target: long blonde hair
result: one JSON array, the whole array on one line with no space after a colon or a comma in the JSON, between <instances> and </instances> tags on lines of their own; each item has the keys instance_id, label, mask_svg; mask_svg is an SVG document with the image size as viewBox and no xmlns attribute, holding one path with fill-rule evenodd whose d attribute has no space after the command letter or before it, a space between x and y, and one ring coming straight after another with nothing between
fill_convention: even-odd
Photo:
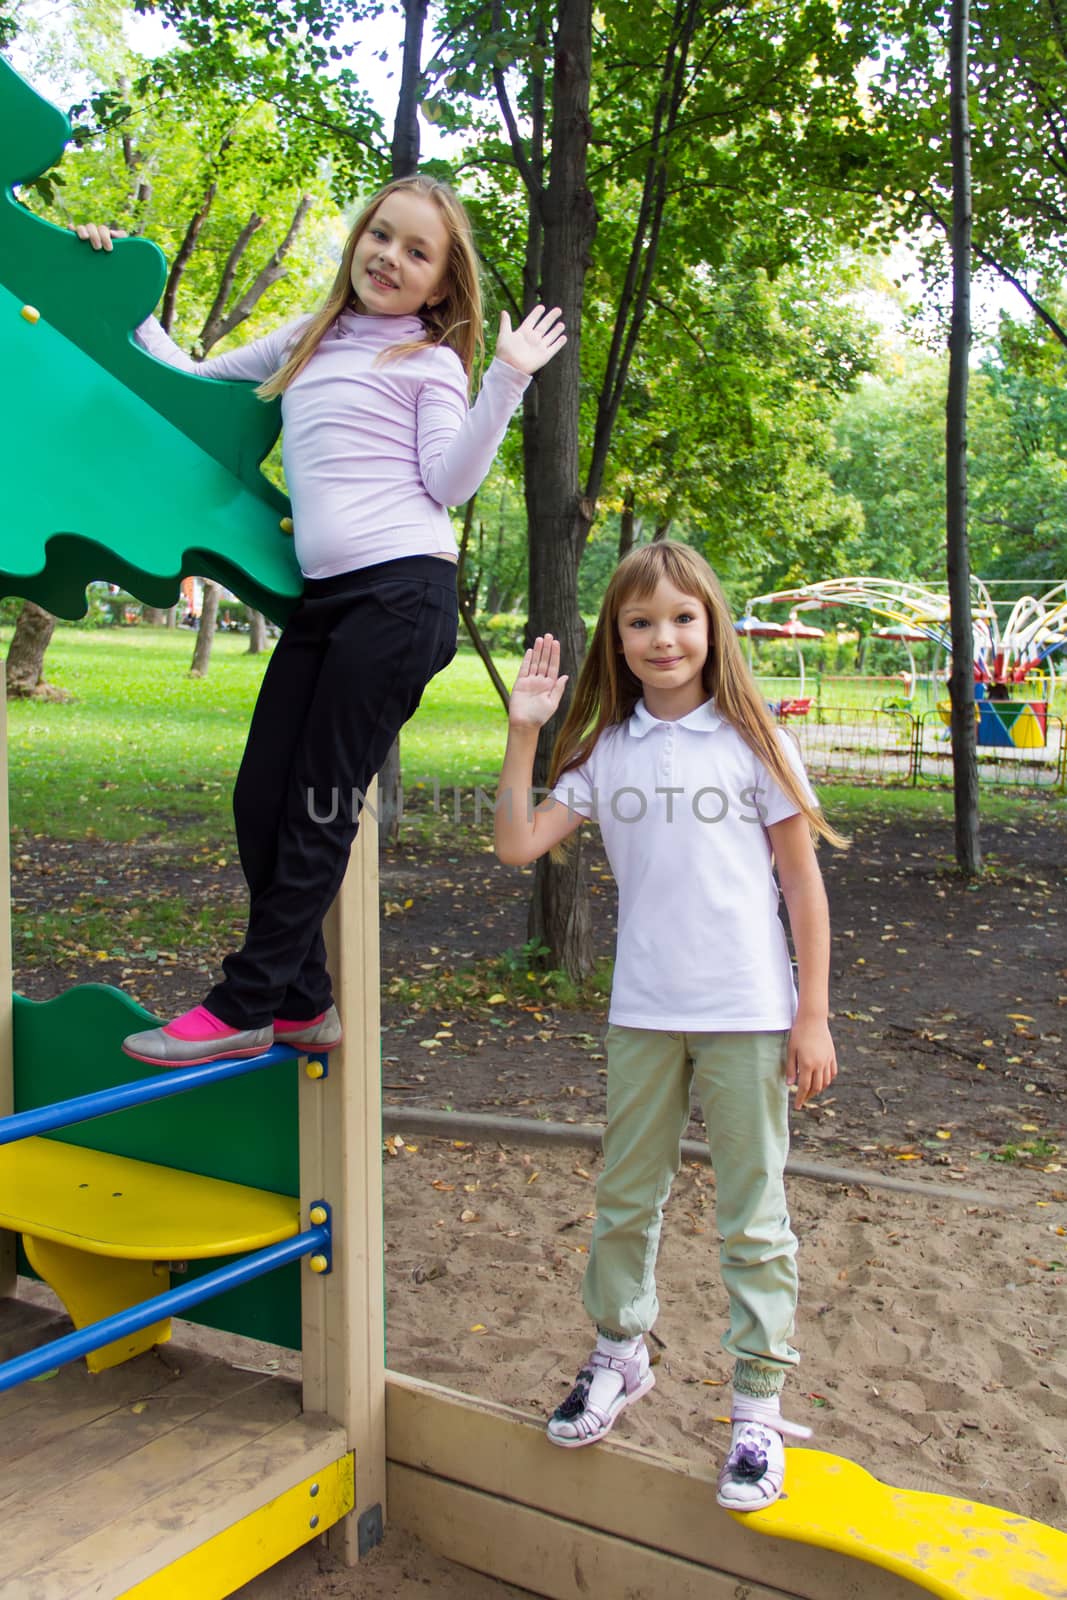
<instances>
[{"instance_id":1,"label":"long blonde hair","mask_svg":"<svg viewBox=\"0 0 1067 1600\"><path fill-rule=\"evenodd\" d=\"M383 201L396 192L410 192L430 200L437 206L450 240L444 279L445 293L433 306L423 305L418 314L425 330L425 337L396 345L387 355L392 360L435 345L446 345L459 355L469 382L483 348L483 310L478 266L469 219L459 199L446 184L421 174L393 181L382 188L359 214L348 236L335 279L323 307L312 315L300 333L282 367L255 391L264 400L284 392L302 371L337 318L345 310L358 305L350 277L355 248Z\"/></svg>"},{"instance_id":2,"label":"long blonde hair","mask_svg":"<svg viewBox=\"0 0 1067 1600\"><path fill-rule=\"evenodd\" d=\"M626 602L647 598L664 579L683 593L702 600L708 615L709 647L702 682L719 715L732 726L806 818L814 834L842 847L849 842L828 824L817 807L811 804L784 752L774 720L745 660L721 586L711 567L697 551L681 543L664 540L635 549L621 561L610 579L567 715L554 747L548 783L551 788L563 773L584 763L606 728L627 720L644 690L623 657L617 618Z\"/></svg>"}]
</instances>

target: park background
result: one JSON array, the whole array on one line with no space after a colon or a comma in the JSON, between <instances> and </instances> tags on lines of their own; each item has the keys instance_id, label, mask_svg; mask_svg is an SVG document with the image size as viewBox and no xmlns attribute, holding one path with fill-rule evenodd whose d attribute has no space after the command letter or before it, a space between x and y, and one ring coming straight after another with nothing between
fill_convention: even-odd
<instances>
[{"instance_id":1,"label":"park background","mask_svg":"<svg viewBox=\"0 0 1067 1600\"><path fill-rule=\"evenodd\" d=\"M599 218L582 256L582 336L565 450L531 414L512 430L495 473L464 514L466 608L507 683L527 626L551 626L576 645L620 550L666 532L707 552L739 612L750 594L852 571L943 585L947 274L946 14L935 5L745 6L607 7L589 46L590 140L580 181ZM846 1069L835 1094L797 1120L801 1154L983 1186L1015 1210L978 1209L983 1248L946 1202L916 1199L911 1234L894 1208L848 1189L824 1205L828 1245L809 1262L813 1315L826 1316L806 1396L828 1438L900 1481L970 1493L1062 1522L1065 1465L1063 1085L1063 794L983 793L983 874L969 882L955 869L950 792L885 784L826 788L823 801L854 847L825 861L835 918L835 1031ZM0 7L12 59L49 98L79 107L73 148L24 198L55 221L95 216L157 240L173 265L163 316L190 349L244 340L312 304L329 280L352 209L412 151L396 150L404 25L425 22L418 101L430 170L455 179L477 222L491 310L527 302L552 242L553 42L573 6L404 8L236 3L157 6L150 52L128 6ZM163 1015L193 1001L244 921L228 796L269 642L223 631L191 677L194 638L144 616L134 625L101 595L85 623L54 631L35 693L10 705L16 972L21 991L40 999L88 977L117 983ZM587 909L580 949L553 950L531 906L532 876L497 867L474 793L492 782L505 734L500 700L472 646L433 687L401 744L402 817L382 856L386 1100L594 1123L602 1117L602 1025L613 929L612 885L595 847L573 869ZM973 7L977 284L987 286L970 366L970 533L973 568L1006 594L1047 589L1067 572L1060 113L1066 69L1055 6L1002 3ZM518 1210L497 1211L498 1151L393 1141L392 1337L408 1341L406 1368L543 1407L548 1357L573 1364L575 1288L591 1198L564 1203L596 1174L591 1152L559 1170L513 1157ZM695 1337L680 1307L691 1237L703 1231L701 1186L687 1170L677 1196L673 1347L680 1385L712 1383L714 1339ZM850 616L844 637L805 646L808 673L893 678L903 669L899 647L870 641L870 621ZM682 1387L647 1442L706 1449L709 1429ZM757 645L767 676L793 670L794 650ZM882 1322L905 1330L877 1351L875 1383L865 1348ZM951 1333L942 1351L920 1338L922 1317ZM915 1240L913 1282L892 1236ZM895 691L890 680L861 689L874 705ZM850 1371L846 1395L831 1392L841 1361ZM823 1201L801 1201L810 1232ZM551 1178L548 1222L535 1209Z\"/></svg>"}]
</instances>

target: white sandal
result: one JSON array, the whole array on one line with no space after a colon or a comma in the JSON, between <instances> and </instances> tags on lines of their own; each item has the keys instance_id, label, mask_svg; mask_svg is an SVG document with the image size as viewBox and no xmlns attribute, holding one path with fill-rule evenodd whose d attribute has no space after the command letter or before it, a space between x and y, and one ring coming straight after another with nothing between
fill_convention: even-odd
<instances>
[{"instance_id":1,"label":"white sandal","mask_svg":"<svg viewBox=\"0 0 1067 1600\"><path fill-rule=\"evenodd\" d=\"M553 1414L546 1426L549 1442L564 1448L576 1448L597 1442L610 1432L619 1414L655 1387L655 1378L649 1366L647 1349L642 1342L637 1354L627 1358L614 1357L595 1349L580 1372L570 1393ZM597 1368L615 1371L623 1379L623 1386L610 1406L605 1410L590 1403L589 1394Z\"/></svg>"},{"instance_id":2,"label":"white sandal","mask_svg":"<svg viewBox=\"0 0 1067 1600\"><path fill-rule=\"evenodd\" d=\"M777 1416L769 1418L760 1402L748 1405L744 1397L736 1397L732 1409L733 1430L730 1450L718 1476L717 1503L726 1509L736 1512L752 1512L771 1504L782 1495L785 1470L783 1437L806 1439L811 1437L812 1429Z\"/></svg>"}]
</instances>

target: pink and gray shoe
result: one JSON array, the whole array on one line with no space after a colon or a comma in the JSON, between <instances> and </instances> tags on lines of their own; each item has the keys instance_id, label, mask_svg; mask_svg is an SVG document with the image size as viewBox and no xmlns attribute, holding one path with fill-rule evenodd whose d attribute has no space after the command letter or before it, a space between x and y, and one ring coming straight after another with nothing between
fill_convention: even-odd
<instances>
[{"instance_id":1,"label":"pink and gray shoe","mask_svg":"<svg viewBox=\"0 0 1067 1600\"><path fill-rule=\"evenodd\" d=\"M341 1022L335 1005L331 1005L327 1010L306 1021L293 1021L275 1018L273 1025L273 1038L275 1043L287 1045L314 1054L327 1052L340 1044L343 1036Z\"/></svg>"},{"instance_id":2,"label":"pink and gray shoe","mask_svg":"<svg viewBox=\"0 0 1067 1600\"><path fill-rule=\"evenodd\" d=\"M246 1030L233 1029L201 1004L163 1026L130 1035L122 1043L122 1050L134 1059L160 1067L179 1067L206 1064L219 1060L259 1055L270 1049L275 1041L272 1025Z\"/></svg>"}]
</instances>

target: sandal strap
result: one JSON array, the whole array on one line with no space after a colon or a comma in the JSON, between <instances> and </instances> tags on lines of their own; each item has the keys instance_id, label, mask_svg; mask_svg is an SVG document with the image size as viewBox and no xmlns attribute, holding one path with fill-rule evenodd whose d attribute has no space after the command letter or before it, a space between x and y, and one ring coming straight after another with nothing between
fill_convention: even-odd
<instances>
[{"instance_id":1,"label":"sandal strap","mask_svg":"<svg viewBox=\"0 0 1067 1600\"><path fill-rule=\"evenodd\" d=\"M812 1437L812 1428L791 1421L779 1415L768 1418L757 1401L750 1405L743 1396L736 1396L733 1403L731 1421L735 1423L740 1422L752 1423L776 1432L784 1438L808 1439Z\"/></svg>"},{"instance_id":2,"label":"sandal strap","mask_svg":"<svg viewBox=\"0 0 1067 1600\"><path fill-rule=\"evenodd\" d=\"M614 1356L595 1348L586 1365L590 1367L613 1371L623 1379L625 1395L629 1396L643 1383L647 1375L648 1367L641 1362L640 1353L624 1358Z\"/></svg>"}]
</instances>

